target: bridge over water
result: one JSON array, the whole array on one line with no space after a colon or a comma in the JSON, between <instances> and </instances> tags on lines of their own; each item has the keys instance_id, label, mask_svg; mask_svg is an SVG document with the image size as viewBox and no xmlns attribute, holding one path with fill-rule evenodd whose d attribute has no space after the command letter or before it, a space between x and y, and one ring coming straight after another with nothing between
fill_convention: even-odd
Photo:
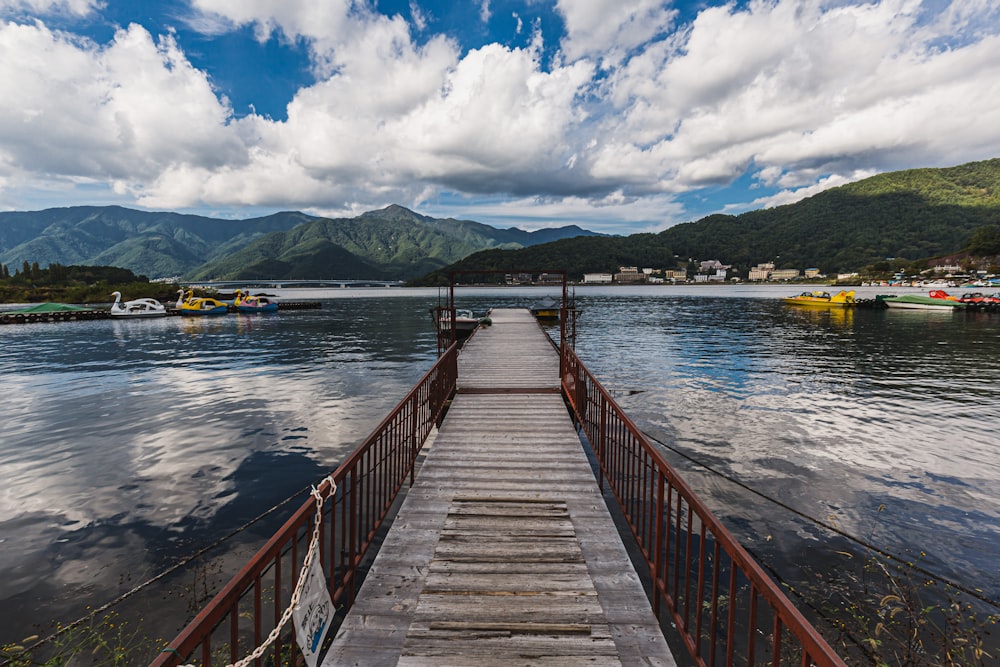
<instances>
[{"instance_id":1,"label":"bridge over water","mask_svg":"<svg viewBox=\"0 0 1000 667\"><path fill-rule=\"evenodd\" d=\"M401 287L405 285L405 281L383 280L349 279L299 280L276 280L261 279L257 280L225 281L205 281L192 283L191 286L209 289L270 288L349 288L372 287Z\"/></svg>"}]
</instances>

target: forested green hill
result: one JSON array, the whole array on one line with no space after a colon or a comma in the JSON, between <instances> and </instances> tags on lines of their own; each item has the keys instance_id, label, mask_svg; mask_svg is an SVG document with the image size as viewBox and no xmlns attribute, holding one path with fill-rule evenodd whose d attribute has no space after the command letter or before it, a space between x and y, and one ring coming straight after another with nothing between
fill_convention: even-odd
<instances>
[{"instance_id":1,"label":"forested green hill","mask_svg":"<svg viewBox=\"0 0 1000 667\"><path fill-rule=\"evenodd\" d=\"M474 254L449 269L488 268L492 270L513 270L524 267L562 268L578 279L586 272L615 270L624 264L666 269L685 265L689 259L703 260L716 259L743 273L760 262L774 261L778 268L818 268L827 273L854 271L890 257L914 261L963 251L974 238L988 239L1000 234L1000 158L943 169L917 169L883 174L823 192L794 204L735 215L712 215L695 222L677 225L655 235L645 234L622 237L566 240L517 251L491 251ZM440 282L440 273L421 282Z\"/></svg>"},{"instance_id":2,"label":"forested green hill","mask_svg":"<svg viewBox=\"0 0 1000 667\"><path fill-rule=\"evenodd\" d=\"M24 263L116 266L154 277L165 277L181 275L204 263L226 255L268 233L290 229L313 217L294 211L246 220L226 220L167 212L145 212L114 206L80 206L27 212L0 212L0 263L17 267Z\"/></svg>"},{"instance_id":3,"label":"forested green hill","mask_svg":"<svg viewBox=\"0 0 1000 667\"><path fill-rule=\"evenodd\" d=\"M290 279L357 278L409 279L443 267L484 248L522 248L553 237L594 234L574 226L532 233L517 229L503 230L472 221L430 218L396 205L349 219L316 219L286 232L274 233L260 239L225 258L198 268L191 274L194 280L219 279L235 280L255 278Z\"/></svg>"}]
</instances>

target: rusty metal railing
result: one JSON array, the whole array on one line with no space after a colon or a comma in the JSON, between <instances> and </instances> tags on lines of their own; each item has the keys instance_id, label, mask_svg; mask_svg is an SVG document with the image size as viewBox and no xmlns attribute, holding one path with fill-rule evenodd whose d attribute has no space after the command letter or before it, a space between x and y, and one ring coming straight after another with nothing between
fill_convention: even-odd
<instances>
[{"instance_id":1,"label":"rusty metal railing","mask_svg":"<svg viewBox=\"0 0 1000 667\"><path fill-rule=\"evenodd\" d=\"M457 347L452 345L396 407L367 438L330 476L336 485L336 493L325 501L320 534L320 558L335 608L342 612L352 606L364 557L408 477L412 486L417 455L433 427L439 422L457 383ZM152 662L156 667L168 667L184 663L207 665L233 663L260 646L277 624L296 584L313 528L316 503L311 497ZM295 664L298 652L291 627L287 627L257 664ZM318 490L325 498L330 492L330 480L324 480Z\"/></svg>"},{"instance_id":2,"label":"rusty metal railing","mask_svg":"<svg viewBox=\"0 0 1000 667\"><path fill-rule=\"evenodd\" d=\"M570 346L562 345L562 388L595 454L600 470L600 483L607 486L617 500L649 570L653 591L653 608L659 620L674 624L696 665L712 667L716 665L793 665L831 667L846 664L665 460L585 366Z\"/></svg>"}]
</instances>

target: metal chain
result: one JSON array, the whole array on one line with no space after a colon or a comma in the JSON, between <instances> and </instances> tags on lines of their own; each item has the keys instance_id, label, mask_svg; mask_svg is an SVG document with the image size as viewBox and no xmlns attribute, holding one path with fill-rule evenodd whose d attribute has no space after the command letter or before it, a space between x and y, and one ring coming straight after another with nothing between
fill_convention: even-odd
<instances>
[{"instance_id":1,"label":"metal chain","mask_svg":"<svg viewBox=\"0 0 1000 667\"><path fill-rule=\"evenodd\" d=\"M310 544L303 563L298 580L292 594L289 605L283 613L279 621L264 642L249 655L235 663L227 665L227 667L245 667L262 656L269 646L277 640L283 628L291 618L298 603L309 568L319 548L320 532L322 517L324 497L317 487L313 486L310 492L316 500L316 512ZM325 479L330 482L331 488L329 497L334 498L338 487L333 478L329 476ZM196 667L193 665L184 665L180 667Z\"/></svg>"}]
</instances>

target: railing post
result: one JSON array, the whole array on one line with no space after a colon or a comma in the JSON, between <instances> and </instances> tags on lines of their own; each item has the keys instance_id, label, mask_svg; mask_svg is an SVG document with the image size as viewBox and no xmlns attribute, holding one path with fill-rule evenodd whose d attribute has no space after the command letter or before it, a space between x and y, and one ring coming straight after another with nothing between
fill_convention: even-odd
<instances>
[{"instance_id":1,"label":"railing post","mask_svg":"<svg viewBox=\"0 0 1000 667\"><path fill-rule=\"evenodd\" d=\"M604 480L606 476L607 454L607 404L603 397L599 395L597 399L599 403L598 432L597 444L599 465L599 474L598 483L603 494L604 487Z\"/></svg>"},{"instance_id":2,"label":"railing post","mask_svg":"<svg viewBox=\"0 0 1000 667\"><path fill-rule=\"evenodd\" d=\"M355 551L359 505L357 495L357 468L352 468L348 474L349 484L348 510L349 514L348 529L348 563L347 567L350 577L350 588L346 591L349 606L353 605L355 597L355 574L357 567L355 560L356 550Z\"/></svg>"},{"instance_id":3,"label":"railing post","mask_svg":"<svg viewBox=\"0 0 1000 667\"><path fill-rule=\"evenodd\" d=\"M664 505L665 477L663 471L657 470L656 475L657 480L655 501L656 505L655 516L655 525L653 543L654 550L652 579L653 583L653 604L654 614L659 618L661 611L661 599L660 572L663 561L663 552L664 546L663 541Z\"/></svg>"},{"instance_id":4,"label":"railing post","mask_svg":"<svg viewBox=\"0 0 1000 667\"><path fill-rule=\"evenodd\" d=\"M415 466L418 450L418 428L419 394L414 394L409 404L410 413L410 426L409 431L411 455L409 465L410 471L410 478L409 485L412 487L415 481Z\"/></svg>"}]
</instances>

